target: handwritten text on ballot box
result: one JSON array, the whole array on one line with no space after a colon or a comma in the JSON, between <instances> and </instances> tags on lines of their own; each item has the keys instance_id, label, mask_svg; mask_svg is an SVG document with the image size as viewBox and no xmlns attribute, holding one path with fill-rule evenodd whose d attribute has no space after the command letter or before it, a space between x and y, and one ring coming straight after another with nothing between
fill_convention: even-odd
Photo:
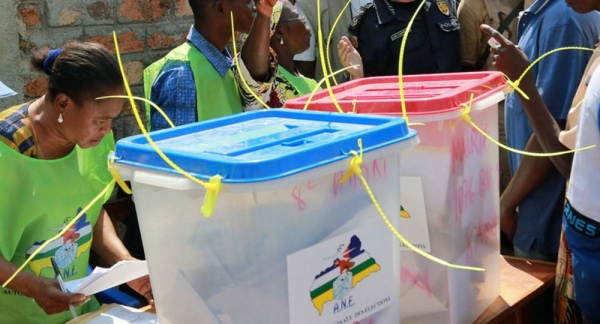
<instances>
[{"instance_id":1,"label":"handwritten text on ballot box","mask_svg":"<svg viewBox=\"0 0 600 324\"><path fill-rule=\"evenodd\" d=\"M403 207L400 213L401 225L399 231L413 244L448 262L485 268L484 273L450 269L427 260L416 254L403 248L402 255L402 289L401 304L403 321L414 323L472 323L499 294L499 235L498 148L462 118L473 94L473 100L469 118L493 138L497 138L498 126L497 114L498 104L504 97L505 79L499 72L453 73L403 76L404 103L410 123L423 123L415 127L421 141L416 148L401 153L401 199ZM341 109L348 113L402 116L398 76L357 79L332 88ZM327 89L316 93L308 106L309 110L336 111ZM285 106L296 109L304 109L308 95L286 101ZM424 201L424 219L422 206L418 201Z\"/></svg>"},{"instance_id":2,"label":"handwritten text on ballot box","mask_svg":"<svg viewBox=\"0 0 600 324\"><path fill-rule=\"evenodd\" d=\"M391 218L394 226L398 227L399 195L399 152L418 143L415 131L409 129L404 121L396 118L296 111L284 108L246 113L152 133L152 137L160 149L183 169L204 180L216 175L224 177L212 217L205 217L199 213L207 190L167 167L142 136L118 141L116 153L119 172L131 182L160 323L183 323L190 320L205 323L295 323L291 314L304 304L317 324L330 324L332 307L338 306L334 317L342 320L342 313L384 323L398 323L400 319L400 257L399 246L379 216L367 192L355 175L344 184L338 182L350 167L351 151L359 152L359 138L362 144L364 174L383 211ZM295 262L296 252L315 251L314 264ZM363 233L360 229L378 227L379 234ZM299 278L314 277L297 283L307 283L303 290L294 285ZM378 293L381 282L386 282L387 295ZM375 309L369 307L382 301L386 303ZM372 295L382 299L360 299ZM377 272L373 260L382 268Z\"/></svg>"}]
</instances>

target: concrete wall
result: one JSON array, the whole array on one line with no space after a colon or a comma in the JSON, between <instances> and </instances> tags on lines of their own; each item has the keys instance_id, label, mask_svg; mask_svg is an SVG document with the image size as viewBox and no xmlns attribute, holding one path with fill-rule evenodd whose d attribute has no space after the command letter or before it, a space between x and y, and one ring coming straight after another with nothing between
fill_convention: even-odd
<instances>
[{"instance_id":1,"label":"concrete wall","mask_svg":"<svg viewBox=\"0 0 600 324\"><path fill-rule=\"evenodd\" d=\"M0 99L0 110L43 95L46 90L47 76L31 69L29 63L30 50L46 47L53 48L71 40L100 42L113 51L112 32L116 31L128 80L135 94L143 96L142 75L144 67L166 54L170 50L183 42L193 21L192 13L186 0L0 0L0 80L20 94L7 99ZM131 110L127 109L115 120L113 129L118 139L138 132Z\"/></svg>"},{"instance_id":2,"label":"concrete wall","mask_svg":"<svg viewBox=\"0 0 600 324\"><path fill-rule=\"evenodd\" d=\"M0 2L0 80L12 89L18 92L17 96L12 97L5 99L0 99L0 110L19 103L23 101L23 91L18 90L23 87L24 83L22 76L22 68L19 63L20 59L19 42L19 34L25 34L25 26L17 17L17 5L18 1L14 0L5 0Z\"/></svg>"}]
</instances>

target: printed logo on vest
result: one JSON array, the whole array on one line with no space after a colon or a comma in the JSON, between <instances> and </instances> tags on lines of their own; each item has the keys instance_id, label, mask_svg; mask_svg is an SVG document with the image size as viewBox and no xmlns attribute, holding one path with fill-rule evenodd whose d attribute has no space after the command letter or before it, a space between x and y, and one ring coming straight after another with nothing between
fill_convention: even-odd
<instances>
[{"instance_id":1,"label":"printed logo on vest","mask_svg":"<svg viewBox=\"0 0 600 324\"><path fill-rule=\"evenodd\" d=\"M600 233L600 224L597 222L583 215L576 210L572 207L569 201L566 202L564 212L564 216L569 226L576 231L585 236L593 238L597 237Z\"/></svg>"},{"instance_id":2,"label":"printed logo on vest","mask_svg":"<svg viewBox=\"0 0 600 324\"><path fill-rule=\"evenodd\" d=\"M64 234L61 238L51 242L38 253L29 264L30 269L39 276L44 268L48 268L52 269L52 265L50 259L54 257L58 267L62 269L62 275L65 280L76 275L75 260L83 253L90 249L92 240L92 225L87 219L87 215L83 214ZM45 240L33 244L27 251L26 256L28 257L42 245L47 241ZM62 227L50 229L57 232L59 232L63 230L73 216L66 218ZM75 215L82 211L79 207Z\"/></svg>"}]
</instances>

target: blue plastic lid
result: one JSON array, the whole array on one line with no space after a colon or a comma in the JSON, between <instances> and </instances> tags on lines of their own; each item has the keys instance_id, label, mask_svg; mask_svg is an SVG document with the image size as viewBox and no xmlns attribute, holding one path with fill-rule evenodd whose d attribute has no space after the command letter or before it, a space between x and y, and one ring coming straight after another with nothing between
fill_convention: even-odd
<instances>
[{"instance_id":1,"label":"blue plastic lid","mask_svg":"<svg viewBox=\"0 0 600 324\"><path fill-rule=\"evenodd\" d=\"M416 132L409 129L402 118L380 116L301 111L288 109L269 109L244 113L159 131L151 132L150 136L159 148L176 164L187 172L201 179L208 179L217 174L223 176L223 182L234 183L245 183L272 180L305 171L350 157L350 150L358 151L357 139L362 138L363 153L408 140L416 136ZM154 150L142 134L117 141L116 149L116 163L177 174Z\"/></svg>"}]
</instances>

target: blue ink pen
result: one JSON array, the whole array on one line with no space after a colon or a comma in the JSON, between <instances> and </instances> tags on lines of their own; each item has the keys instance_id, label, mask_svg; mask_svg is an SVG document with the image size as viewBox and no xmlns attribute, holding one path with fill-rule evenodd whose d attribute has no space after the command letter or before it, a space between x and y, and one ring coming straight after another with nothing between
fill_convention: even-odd
<instances>
[{"instance_id":1,"label":"blue ink pen","mask_svg":"<svg viewBox=\"0 0 600 324\"><path fill-rule=\"evenodd\" d=\"M51 261L55 274L55 278L59 283L62 292L67 293L68 293L68 291L65 286L59 269L54 258L52 256ZM74 307L70 302L69 304L69 308L71 313L73 317L73 319L77 319L77 315Z\"/></svg>"}]
</instances>

